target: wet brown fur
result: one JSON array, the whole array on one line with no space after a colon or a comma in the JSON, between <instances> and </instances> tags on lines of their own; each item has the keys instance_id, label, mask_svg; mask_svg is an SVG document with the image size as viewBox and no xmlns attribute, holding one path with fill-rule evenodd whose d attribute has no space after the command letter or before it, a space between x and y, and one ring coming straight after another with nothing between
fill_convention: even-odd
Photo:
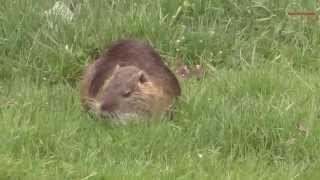
<instances>
[{"instance_id":1,"label":"wet brown fur","mask_svg":"<svg viewBox=\"0 0 320 180\"><path fill-rule=\"evenodd\" d=\"M134 66L146 73L150 81L141 87L142 92L135 92L141 94L135 94L137 97L141 96L146 99L147 111L150 111L151 113L164 111L164 110L169 108L173 98L180 96L181 92L179 84L175 76L163 62L159 55L150 45L134 40L121 40L111 45L106 52L105 52L93 63L89 65L81 83L81 101L86 109L90 109L90 100L96 100L99 95L108 85L110 79L117 65L121 67L130 66ZM140 102L136 102L138 107Z\"/></svg>"}]
</instances>

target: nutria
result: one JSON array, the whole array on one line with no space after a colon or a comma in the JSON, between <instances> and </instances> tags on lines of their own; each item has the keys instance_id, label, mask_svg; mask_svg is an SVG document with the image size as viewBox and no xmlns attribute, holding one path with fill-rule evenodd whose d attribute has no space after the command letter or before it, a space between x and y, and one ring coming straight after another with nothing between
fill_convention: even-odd
<instances>
[{"instance_id":1,"label":"nutria","mask_svg":"<svg viewBox=\"0 0 320 180\"><path fill-rule=\"evenodd\" d=\"M167 111L176 97L180 96L181 92L178 80L170 70L163 62L160 56L149 44L140 42L136 40L122 40L113 44L94 62L88 66L81 83L81 102L84 108L95 113L97 115L104 118L120 118L135 115L150 116L163 113Z\"/></svg>"}]
</instances>

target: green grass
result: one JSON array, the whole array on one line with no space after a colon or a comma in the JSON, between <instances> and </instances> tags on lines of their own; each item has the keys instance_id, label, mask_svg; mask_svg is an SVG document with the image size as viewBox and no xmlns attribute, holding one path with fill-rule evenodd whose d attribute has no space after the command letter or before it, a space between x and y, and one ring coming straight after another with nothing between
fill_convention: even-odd
<instances>
[{"instance_id":1,"label":"green grass","mask_svg":"<svg viewBox=\"0 0 320 180\"><path fill-rule=\"evenodd\" d=\"M320 123L320 78L319 74L320 62L320 24L319 17L287 17L287 11L319 11L319 2L311 0L306 1L220 0L215 1L203 0L191 1L173 0L137 1L103 0L87 1L83 0L64 1L74 8L75 17L69 24L56 19L54 28L49 27L48 21L43 12L53 6L54 1L18 0L7 1L1 0L0 10L0 179L317 179L320 174ZM199 81L194 78L180 79L183 94L179 101L172 121L165 117L151 122L136 122L125 125L110 124L95 120L82 110L79 102L78 81L86 65L101 52L106 43L124 37L132 37L149 41L161 54L173 70L178 59L191 66L199 63L207 70L204 78Z\"/></svg>"}]
</instances>

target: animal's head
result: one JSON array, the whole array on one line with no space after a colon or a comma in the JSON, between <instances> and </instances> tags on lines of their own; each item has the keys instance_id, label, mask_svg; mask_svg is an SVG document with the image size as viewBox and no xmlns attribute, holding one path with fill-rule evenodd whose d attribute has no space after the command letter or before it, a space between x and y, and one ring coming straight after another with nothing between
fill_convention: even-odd
<instances>
[{"instance_id":1,"label":"animal's head","mask_svg":"<svg viewBox=\"0 0 320 180\"><path fill-rule=\"evenodd\" d=\"M122 115L127 115L148 114L150 110L150 102L152 101L152 97L146 91L147 87L152 85L147 74L145 72L134 66L129 66L121 67L117 65L114 70L110 78L107 79L102 87L99 92L95 102L91 106L94 111L99 115L103 117L118 117Z\"/></svg>"}]
</instances>

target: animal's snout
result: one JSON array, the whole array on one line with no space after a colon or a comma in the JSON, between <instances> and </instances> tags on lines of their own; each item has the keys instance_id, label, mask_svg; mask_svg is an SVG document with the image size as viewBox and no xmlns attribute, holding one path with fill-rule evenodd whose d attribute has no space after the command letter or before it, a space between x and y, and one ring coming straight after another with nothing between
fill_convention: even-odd
<instances>
[{"instance_id":1,"label":"animal's snout","mask_svg":"<svg viewBox=\"0 0 320 180\"><path fill-rule=\"evenodd\" d=\"M116 105L113 103L107 102L105 102L101 104L100 109L101 111L114 112L116 108Z\"/></svg>"}]
</instances>

